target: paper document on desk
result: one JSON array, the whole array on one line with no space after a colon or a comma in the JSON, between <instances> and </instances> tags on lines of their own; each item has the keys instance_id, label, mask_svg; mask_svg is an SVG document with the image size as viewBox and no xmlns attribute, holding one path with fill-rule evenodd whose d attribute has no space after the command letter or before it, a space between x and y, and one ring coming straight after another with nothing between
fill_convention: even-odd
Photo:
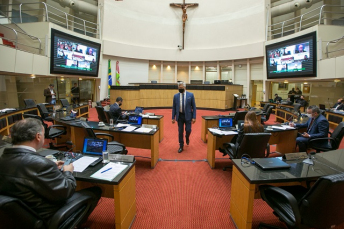
<instances>
[{"instance_id":1,"label":"paper document on desk","mask_svg":"<svg viewBox=\"0 0 344 229\"><path fill-rule=\"evenodd\" d=\"M143 118L148 118L150 116L148 115L142 115Z\"/></svg>"},{"instance_id":2,"label":"paper document on desk","mask_svg":"<svg viewBox=\"0 0 344 229\"><path fill-rule=\"evenodd\" d=\"M235 135L239 133L235 131L221 131L223 135Z\"/></svg>"},{"instance_id":3,"label":"paper document on desk","mask_svg":"<svg viewBox=\"0 0 344 229\"><path fill-rule=\"evenodd\" d=\"M283 126L270 126L273 127L271 128L284 130L289 129L293 129L295 128L291 127L285 125Z\"/></svg>"},{"instance_id":4,"label":"paper document on desk","mask_svg":"<svg viewBox=\"0 0 344 229\"><path fill-rule=\"evenodd\" d=\"M127 167L129 165L126 165L118 163L110 162L105 166L103 167L91 176L93 178L100 179L104 180L111 181Z\"/></svg>"},{"instance_id":5,"label":"paper document on desk","mask_svg":"<svg viewBox=\"0 0 344 229\"><path fill-rule=\"evenodd\" d=\"M118 127L123 127L130 126L130 124L125 124L119 123L115 126Z\"/></svg>"},{"instance_id":6,"label":"paper document on desk","mask_svg":"<svg viewBox=\"0 0 344 229\"><path fill-rule=\"evenodd\" d=\"M82 157L77 160L73 162L74 170L74 172L82 172L92 163L98 159L98 157L94 157L84 156Z\"/></svg>"},{"instance_id":7,"label":"paper document on desk","mask_svg":"<svg viewBox=\"0 0 344 229\"><path fill-rule=\"evenodd\" d=\"M238 134L238 132L232 131L223 131L219 129L215 128L209 128L209 132L210 131L213 133L221 135L234 135Z\"/></svg>"},{"instance_id":8,"label":"paper document on desk","mask_svg":"<svg viewBox=\"0 0 344 229\"><path fill-rule=\"evenodd\" d=\"M149 116L149 118L158 118L158 116Z\"/></svg>"},{"instance_id":9,"label":"paper document on desk","mask_svg":"<svg viewBox=\"0 0 344 229\"><path fill-rule=\"evenodd\" d=\"M121 131L130 132L136 129L138 127L134 126L129 126L127 127Z\"/></svg>"},{"instance_id":10,"label":"paper document on desk","mask_svg":"<svg viewBox=\"0 0 344 229\"><path fill-rule=\"evenodd\" d=\"M142 127L137 129L136 128L135 132L146 133L148 133L153 130L150 128L144 128Z\"/></svg>"}]
</instances>

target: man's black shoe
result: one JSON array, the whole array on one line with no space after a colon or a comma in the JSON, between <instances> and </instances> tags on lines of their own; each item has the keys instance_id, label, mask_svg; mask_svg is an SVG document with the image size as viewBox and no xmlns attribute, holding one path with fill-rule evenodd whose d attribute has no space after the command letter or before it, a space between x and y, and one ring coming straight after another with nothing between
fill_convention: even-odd
<instances>
[{"instance_id":1,"label":"man's black shoe","mask_svg":"<svg viewBox=\"0 0 344 229\"><path fill-rule=\"evenodd\" d=\"M183 151L183 147L181 147L178 149L178 153L181 153Z\"/></svg>"},{"instance_id":2,"label":"man's black shoe","mask_svg":"<svg viewBox=\"0 0 344 229\"><path fill-rule=\"evenodd\" d=\"M187 145L189 145L189 139L187 139L186 142Z\"/></svg>"}]
</instances>

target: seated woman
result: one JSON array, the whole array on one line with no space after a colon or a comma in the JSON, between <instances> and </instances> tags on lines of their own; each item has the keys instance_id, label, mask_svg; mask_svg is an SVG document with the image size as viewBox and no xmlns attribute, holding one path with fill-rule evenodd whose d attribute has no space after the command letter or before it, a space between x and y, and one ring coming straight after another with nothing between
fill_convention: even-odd
<instances>
[{"instance_id":1,"label":"seated woman","mask_svg":"<svg viewBox=\"0 0 344 229\"><path fill-rule=\"evenodd\" d=\"M257 119L256 113L254 111L250 111L246 114L243 127L239 127L238 134L237 136L233 138L232 143L235 143L237 148L240 145L245 133L259 133L264 132L264 128L263 126Z\"/></svg>"}]
</instances>

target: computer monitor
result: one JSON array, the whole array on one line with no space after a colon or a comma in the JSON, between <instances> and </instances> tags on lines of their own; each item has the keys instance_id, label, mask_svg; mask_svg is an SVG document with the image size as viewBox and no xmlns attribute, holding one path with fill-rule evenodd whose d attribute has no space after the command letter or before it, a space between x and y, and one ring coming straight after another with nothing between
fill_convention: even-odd
<instances>
[{"instance_id":1,"label":"computer monitor","mask_svg":"<svg viewBox=\"0 0 344 229\"><path fill-rule=\"evenodd\" d=\"M219 126L220 128L231 127L233 126L233 123L232 118L220 118L219 121Z\"/></svg>"},{"instance_id":2,"label":"computer monitor","mask_svg":"<svg viewBox=\"0 0 344 229\"><path fill-rule=\"evenodd\" d=\"M103 151L106 151L107 149L107 139L88 138L85 138L84 141L83 148L82 153L83 151L83 154L93 155L97 155L101 156Z\"/></svg>"},{"instance_id":3,"label":"computer monitor","mask_svg":"<svg viewBox=\"0 0 344 229\"><path fill-rule=\"evenodd\" d=\"M221 80L214 80L214 84L221 84Z\"/></svg>"},{"instance_id":4,"label":"computer monitor","mask_svg":"<svg viewBox=\"0 0 344 229\"><path fill-rule=\"evenodd\" d=\"M133 125L142 125L142 116L136 115L129 115L128 122L128 124Z\"/></svg>"},{"instance_id":5,"label":"computer monitor","mask_svg":"<svg viewBox=\"0 0 344 229\"><path fill-rule=\"evenodd\" d=\"M137 114L143 113L143 107L141 107L137 106L135 109L134 113Z\"/></svg>"}]
</instances>

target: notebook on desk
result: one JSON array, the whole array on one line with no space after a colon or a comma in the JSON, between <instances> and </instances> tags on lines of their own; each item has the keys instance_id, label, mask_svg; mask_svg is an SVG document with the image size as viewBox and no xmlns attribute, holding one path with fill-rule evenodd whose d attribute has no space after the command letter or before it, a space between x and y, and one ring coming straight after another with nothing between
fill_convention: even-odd
<instances>
[{"instance_id":1,"label":"notebook on desk","mask_svg":"<svg viewBox=\"0 0 344 229\"><path fill-rule=\"evenodd\" d=\"M281 160L277 158L255 158L254 161L256 165L264 170L284 169L287 169L291 167L290 165Z\"/></svg>"},{"instance_id":2,"label":"notebook on desk","mask_svg":"<svg viewBox=\"0 0 344 229\"><path fill-rule=\"evenodd\" d=\"M233 122L232 118L219 118L219 129L224 131L229 130L227 131L233 130L236 128L234 127L233 126Z\"/></svg>"}]
</instances>

